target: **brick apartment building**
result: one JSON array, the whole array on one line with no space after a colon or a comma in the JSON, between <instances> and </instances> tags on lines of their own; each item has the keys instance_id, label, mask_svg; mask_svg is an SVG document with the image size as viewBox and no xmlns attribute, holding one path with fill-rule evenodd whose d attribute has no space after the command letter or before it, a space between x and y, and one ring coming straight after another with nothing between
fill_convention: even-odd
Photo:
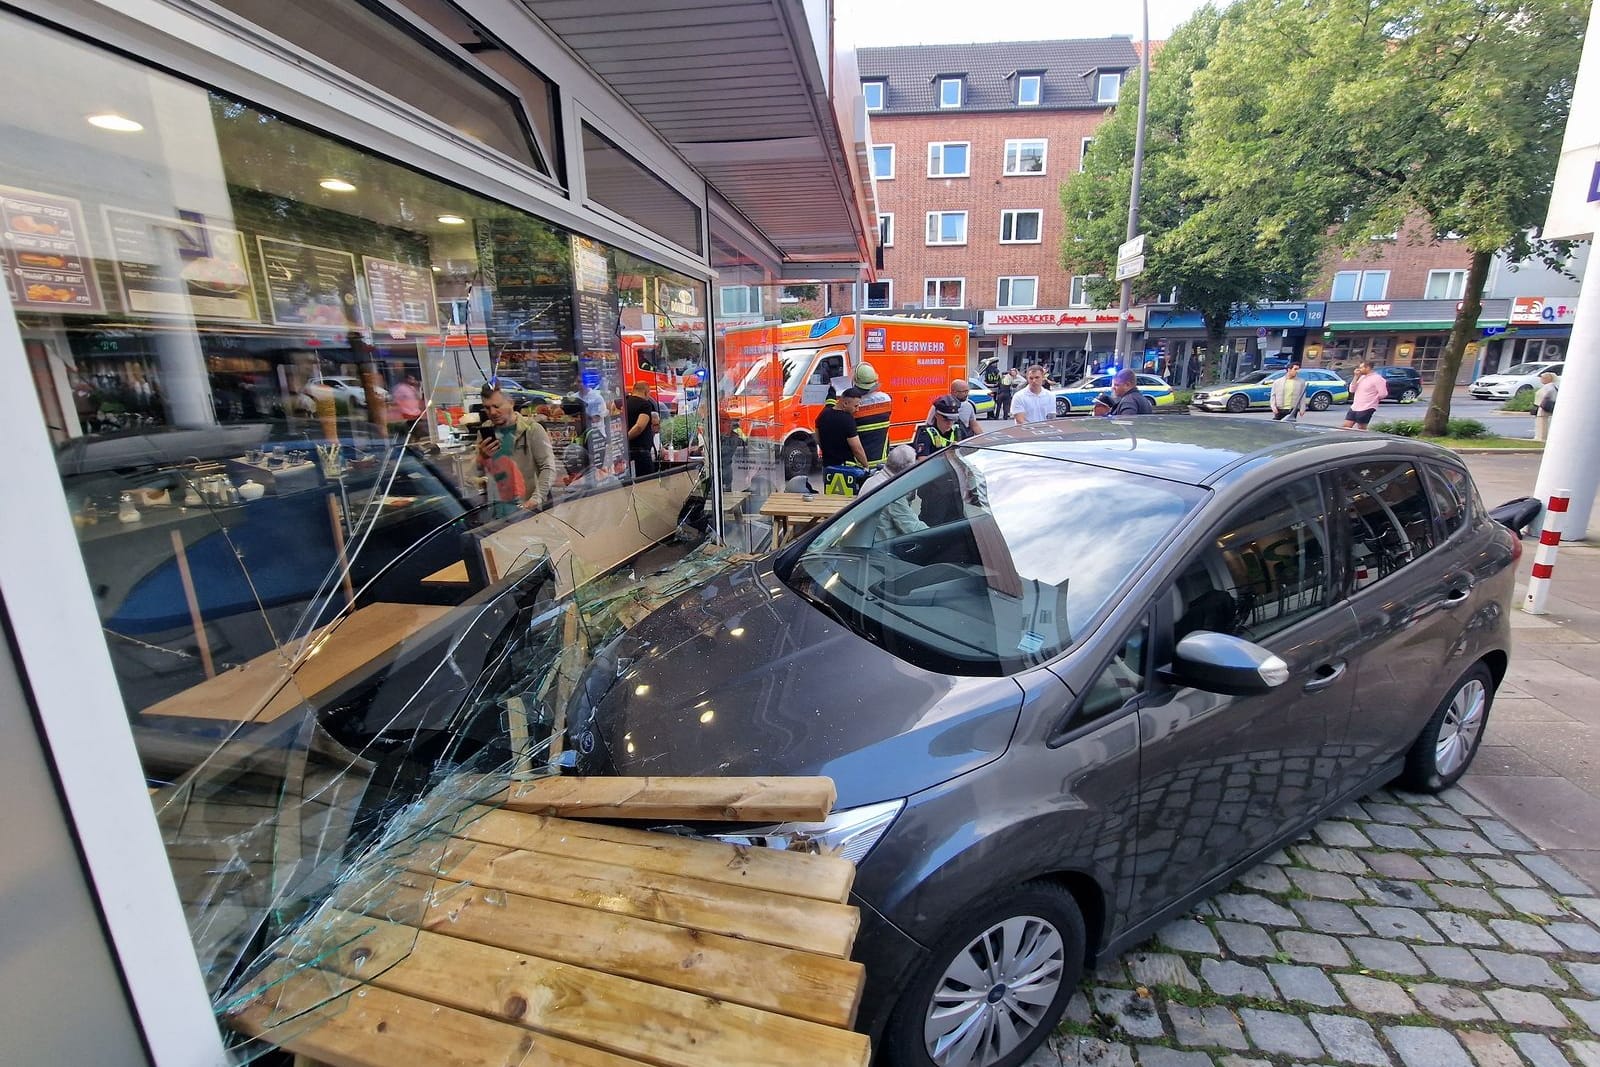
<instances>
[{"instance_id":1,"label":"brick apartment building","mask_svg":"<svg viewBox=\"0 0 1600 1067\"><path fill-rule=\"evenodd\" d=\"M1080 165L1089 141L1138 70L1138 50L1129 38L863 48L856 55L871 123L875 193L883 242L883 269L866 294L868 310L907 311L963 319L974 324L974 363L994 354L1005 367L1040 361L1058 378L1072 378L1088 364L1106 362L1113 356L1116 313L1090 307L1083 277L1071 277L1059 263L1064 224L1059 187ZM1362 359L1416 367L1431 381L1463 291L1470 254L1461 241L1426 242L1404 231L1350 255L1330 254L1303 298L1243 311L1230 323L1220 366L1231 374L1260 366L1265 355L1297 356L1308 365L1348 368ZM1479 343L1463 362L1462 379L1524 359L1555 358L1566 345L1577 288L1572 278L1530 268L1514 271L1498 258L1486 291ZM1136 337L1152 366L1181 384L1208 361L1200 317L1164 303L1134 309ZM829 286L815 313L853 308L849 285Z\"/></svg>"}]
</instances>

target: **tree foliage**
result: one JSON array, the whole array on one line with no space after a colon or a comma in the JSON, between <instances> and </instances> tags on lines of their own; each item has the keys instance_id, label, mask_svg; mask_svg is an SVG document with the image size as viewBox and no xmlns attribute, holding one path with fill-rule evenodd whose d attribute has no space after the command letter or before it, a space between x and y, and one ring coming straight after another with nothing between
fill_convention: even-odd
<instances>
[{"instance_id":1,"label":"tree foliage","mask_svg":"<svg viewBox=\"0 0 1600 1067\"><path fill-rule=\"evenodd\" d=\"M1309 233L1294 242L1261 232L1245 201L1209 192L1193 170L1195 126L1194 83L1205 70L1222 29L1237 17L1206 5L1174 32L1151 69L1141 204L1141 230L1147 234L1145 270L1133 286L1137 299L1159 299L1176 290L1180 307L1200 313L1206 324L1213 354L1219 351L1227 322L1236 307L1294 295L1319 250L1317 236ZM1098 128L1081 173L1070 177L1061 190L1066 219L1062 261L1072 273L1104 275L1089 291L1097 303L1108 304L1115 298L1115 283L1110 281L1118 247L1125 238L1137 111L1137 91L1129 91L1111 116Z\"/></svg>"},{"instance_id":2,"label":"tree foliage","mask_svg":"<svg viewBox=\"0 0 1600 1067\"><path fill-rule=\"evenodd\" d=\"M1551 251L1529 237L1543 219L1572 91L1589 6L1582 0L1239 0L1219 29L1205 67L1194 73L1186 168L1203 200L1228 202L1237 218L1256 218L1259 240L1299 244L1315 234L1346 246L1403 229L1409 219L1424 218L1427 238L1457 235L1474 255L1465 296L1436 378L1425 424L1430 435L1444 432L1450 397L1466 344L1474 335L1490 258L1502 249L1515 260Z\"/></svg>"}]
</instances>

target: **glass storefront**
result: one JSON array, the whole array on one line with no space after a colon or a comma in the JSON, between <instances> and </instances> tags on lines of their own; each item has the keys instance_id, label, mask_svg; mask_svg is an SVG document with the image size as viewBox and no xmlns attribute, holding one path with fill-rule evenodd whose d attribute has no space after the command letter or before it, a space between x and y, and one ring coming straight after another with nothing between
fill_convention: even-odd
<instances>
[{"instance_id":1,"label":"glass storefront","mask_svg":"<svg viewBox=\"0 0 1600 1067\"><path fill-rule=\"evenodd\" d=\"M349 867L378 838L458 816L481 798L473 782L536 774L557 760L559 718L577 671L561 657L598 645L615 626L616 567L704 529L711 320L704 282L440 181L251 105L8 15L0 15L0 60L24 92L0 97L0 257L103 629L209 992L222 1010L264 947L313 907L371 874ZM637 437L641 399L657 408Z\"/></svg>"}]
</instances>

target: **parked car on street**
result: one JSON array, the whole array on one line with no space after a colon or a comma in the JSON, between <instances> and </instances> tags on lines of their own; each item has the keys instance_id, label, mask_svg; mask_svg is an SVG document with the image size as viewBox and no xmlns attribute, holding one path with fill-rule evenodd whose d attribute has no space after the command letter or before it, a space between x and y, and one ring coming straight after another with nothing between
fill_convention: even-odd
<instances>
[{"instance_id":1,"label":"parked car on street","mask_svg":"<svg viewBox=\"0 0 1600 1067\"><path fill-rule=\"evenodd\" d=\"M1560 377L1564 368L1564 360L1517 364L1503 372L1482 376L1471 383L1469 390L1472 396L1481 400L1508 400L1515 396L1534 392L1540 385L1540 376L1544 373L1552 373Z\"/></svg>"},{"instance_id":2,"label":"parked car on street","mask_svg":"<svg viewBox=\"0 0 1600 1067\"><path fill-rule=\"evenodd\" d=\"M307 382L299 396L299 403L302 410L309 412L315 411L317 401L326 398L342 401L348 405L365 409L367 405L367 394L361 379L353 376L328 376L314 378ZM376 392L379 398L385 401L389 399L389 392L382 387L377 387Z\"/></svg>"},{"instance_id":3,"label":"parked car on street","mask_svg":"<svg viewBox=\"0 0 1600 1067\"><path fill-rule=\"evenodd\" d=\"M1056 413L1058 417L1074 414L1087 414L1091 412L1095 398L1110 390L1114 375L1109 372L1088 377L1075 385L1054 390L1056 398ZM1158 408L1172 406L1176 401L1174 390L1164 379L1155 375L1141 373L1136 375L1138 386L1141 392L1150 397Z\"/></svg>"},{"instance_id":4,"label":"parked car on street","mask_svg":"<svg viewBox=\"0 0 1600 1067\"><path fill-rule=\"evenodd\" d=\"M1237 414L1252 409L1270 408L1271 386L1286 372L1282 370L1260 370L1247 375L1236 381L1195 393L1190 405L1202 411L1225 411ZM1313 368L1300 370L1299 377L1307 383L1307 406L1316 411L1327 410L1332 404L1349 402L1349 384L1333 371Z\"/></svg>"},{"instance_id":5,"label":"parked car on street","mask_svg":"<svg viewBox=\"0 0 1600 1067\"><path fill-rule=\"evenodd\" d=\"M494 380L497 385L512 401L515 408L519 410L530 404L560 404L563 395L559 393L525 386L517 380L498 375ZM482 392L486 381L480 377L463 387L462 396L464 411L476 411L482 407Z\"/></svg>"},{"instance_id":6,"label":"parked car on street","mask_svg":"<svg viewBox=\"0 0 1600 1067\"><path fill-rule=\"evenodd\" d=\"M968 379L969 389L969 401L973 404L977 416L981 419L992 419L996 417L997 404L992 394L980 377L974 376Z\"/></svg>"},{"instance_id":7,"label":"parked car on street","mask_svg":"<svg viewBox=\"0 0 1600 1067\"><path fill-rule=\"evenodd\" d=\"M1399 776L1411 790L1440 791L1470 765L1509 659L1514 537L1489 518L1459 457L1418 441L1257 422L1158 415L1125 422L1091 419L998 429L929 457L781 551L683 595L600 649L568 710L579 774L831 775L838 805L824 824L711 828L726 839L776 847L833 847L859 864L852 895L863 922L855 948L868 982L858 1024L896 1067L1018 1065L1055 1026L1086 968L1136 943L1349 800ZM909 505L921 515L910 531L890 520Z\"/></svg>"},{"instance_id":8,"label":"parked car on street","mask_svg":"<svg viewBox=\"0 0 1600 1067\"><path fill-rule=\"evenodd\" d=\"M1412 403L1421 397L1422 389L1422 380L1420 374L1414 367L1379 366L1374 371L1386 380L1388 387L1388 395L1383 399L1405 404Z\"/></svg>"}]
</instances>

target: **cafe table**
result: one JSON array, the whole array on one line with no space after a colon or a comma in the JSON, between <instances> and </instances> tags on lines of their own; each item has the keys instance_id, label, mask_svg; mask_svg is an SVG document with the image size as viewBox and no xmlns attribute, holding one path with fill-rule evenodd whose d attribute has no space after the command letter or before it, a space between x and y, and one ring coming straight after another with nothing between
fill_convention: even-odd
<instances>
[{"instance_id":1,"label":"cafe table","mask_svg":"<svg viewBox=\"0 0 1600 1067\"><path fill-rule=\"evenodd\" d=\"M776 492L769 495L760 508L760 514L772 518L775 526L774 546L778 548L794 536L815 523L831 517L856 498L845 495L780 492Z\"/></svg>"}]
</instances>

